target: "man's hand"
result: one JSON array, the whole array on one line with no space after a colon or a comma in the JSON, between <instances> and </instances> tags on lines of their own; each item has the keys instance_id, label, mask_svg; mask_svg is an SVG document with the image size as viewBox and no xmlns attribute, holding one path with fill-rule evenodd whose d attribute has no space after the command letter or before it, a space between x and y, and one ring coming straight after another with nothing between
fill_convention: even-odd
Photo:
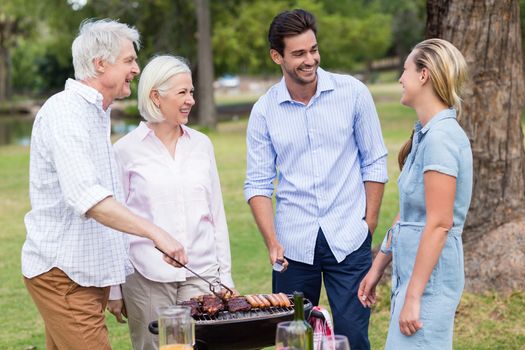
<instances>
[{"instance_id":1,"label":"man's hand","mask_svg":"<svg viewBox=\"0 0 525 350\"><path fill-rule=\"evenodd\" d=\"M107 307L108 311L114 315L118 323L126 323L126 322L123 318L123 317L127 318L127 313L123 299L120 299L116 300L109 300L108 303Z\"/></svg>"},{"instance_id":2,"label":"man's hand","mask_svg":"<svg viewBox=\"0 0 525 350\"><path fill-rule=\"evenodd\" d=\"M377 220L372 220L371 218L365 217L365 222L366 222L369 229L371 235L373 235L377 226Z\"/></svg>"},{"instance_id":3,"label":"man's hand","mask_svg":"<svg viewBox=\"0 0 525 350\"><path fill-rule=\"evenodd\" d=\"M284 249L278 240L275 229L273 207L271 198L260 196L254 196L249 200L249 204L258 227L263 237L269 253L270 264L273 266L278 260L283 268L280 272L284 272L288 266L288 263L284 257Z\"/></svg>"},{"instance_id":4,"label":"man's hand","mask_svg":"<svg viewBox=\"0 0 525 350\"><path fill-rule=\"evenodd\" d=\"M228 290L226 288L222 288L219 294L223 296L224 298L228 299L234 297L240 296L239 292L234 288L229 288L232 290L233 294Z\"/></svg>"},{"instance_id":5,"label":"man's hand","mask_svg":"<svg viewBox=\"0 0 525 350\"><path fill-rule=\"evenodd\" d=\"M168 234L164 234L159 237L161 238L156 238L154 241L157 247L165 254L163 258L165 262L179 268L182 267L169 257L173 258L180 262L182 265L186 265L188 263L188 259L183 246L176 240Z\"/></svg>"},{"instance_id":6,"label":"man's hand","mask_svg":"<svg viewBox=\"0 0 525 350\"><path fill-rule=\"evenodd\" d=\"M366 181L364 182L366 197L366 205L365 220L368 226L371 235L373 235L377 225L381 203L383 195L384 189L384 183L375 182L371 181Z\"/></svg>"},{"instance_id":7,"label":"man's hand","mask_svg":"<svg viewBox=\"0 0 525 350\"><path fill-rule=\"evenodd\" d=\"M280 271L283 272L287 269L289 262L285 259L284 254L284 249L280 243L276 241L268 246L270 262L272 266L277 262L275 261L279 261L283 267L284 268Z\"/></svg>"}]
</instances>

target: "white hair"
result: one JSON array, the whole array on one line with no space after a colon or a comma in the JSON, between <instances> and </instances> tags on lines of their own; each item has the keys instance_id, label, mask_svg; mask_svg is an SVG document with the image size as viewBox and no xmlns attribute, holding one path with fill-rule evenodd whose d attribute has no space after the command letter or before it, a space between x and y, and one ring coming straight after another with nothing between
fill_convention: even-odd
<instances>
[{"instance_id":1,"label":"white hair","mask_svg":"<svg viewBox=\"0 0 525 350\"><path fill-rule=\"evenodd\" d=\"M72 55L75 74L75 78L79 80L83 80L96 77L97 75L94 64L94 59L101 59L113 64L116 60L120 52L122 44L124 40L131 40L135 45L135 47L138 51L140 44L140 35L135 28L111 19L94 20L89 19L82 22L79 29L79 33L73 42L72 47Z\"/></svg>"},{"instance_id":2,"label":"white hair","mask_svg":"<svg viewBox=\"0 0 525 350\"><path fill-rule=\"evenodd\" d=\"M184 58L168 55L161 55L153 58L144 68L140 77L137 94L138 102L138 109L141 116L147 121L154 123L162 122L164 119L159 107L155 105L150 96L151 91L155 90L158 91L159 95L164 96L167 91L173 87L169 81L173 76L183 73L192 73Z\"/></svg>"}]
</instances>

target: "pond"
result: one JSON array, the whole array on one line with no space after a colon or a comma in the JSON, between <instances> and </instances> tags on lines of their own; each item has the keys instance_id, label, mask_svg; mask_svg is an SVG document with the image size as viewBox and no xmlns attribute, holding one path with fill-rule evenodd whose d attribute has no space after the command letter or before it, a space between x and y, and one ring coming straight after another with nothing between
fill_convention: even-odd
<instances>
[{"instance_id":1,"label":"pond","mask_svg":"<svg viewBox=\"0 0 525 350\"><path fill-rule=\"evenodd\" d=\"M0 145L15 144L29 145L31 131L32 130L33 118L26 115L21 114L19 115L0 115Z\"/></svg>"},{"instance_id":2,"label":"pond","mask_svg":"<svg viewBox=\"0 0 525 350\"><path fill-rule=\"evenodd\" d=\"M21 145L29 145L30 143L31 132L34 119L26 114L8 115L4 115L0 114L0 145L16 144ZM121 119L117 120L112 120L112 134L123 135L134 129L138 125L139 121L135 119Z\"/></svg>"}]
</instances>

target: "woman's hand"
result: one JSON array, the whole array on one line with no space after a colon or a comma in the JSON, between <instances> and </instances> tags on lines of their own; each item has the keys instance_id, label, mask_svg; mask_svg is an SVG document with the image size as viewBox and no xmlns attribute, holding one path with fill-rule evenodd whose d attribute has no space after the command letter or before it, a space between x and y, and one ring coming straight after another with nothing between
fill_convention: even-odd
<instances>
[{"instance_id":1,"label":"woman's hand","mask_svg":"<svg viewBox=\"0 0 525 350\"><path fill-rule=\"evenodd\" d=\"M108 303L107 307L108 311L114 315L118 323L126 323L126 322L123 318L123 317L127 318L127 313L123 299L120 299L116 300L109 300Z\"/></svg>"},{"instance_id":2,"label":"woman's hand","mask_svg":"<svg viewBox=\"0 0 525 350\"><path fill-rule=\"evenodd\" d=\"M399 317L399 324L401 333L407 336L411 336L412 335L422 328L423 324L420 320L420 299L407 296Z\"/></svg>"},{"instance_id":3,"label":"woman's hand","mask_svg":"<svg viewBox=\"0 0 525 350\"><path fill-rule=\"evenodd\" d=\"M382 274L377 273L374 269L370 269L367 274L360 283L358 291L358 296L359 300L364 307L371 307L376 301L376 287L378 283L382 276Z\"/></svg>"}]
</instances>

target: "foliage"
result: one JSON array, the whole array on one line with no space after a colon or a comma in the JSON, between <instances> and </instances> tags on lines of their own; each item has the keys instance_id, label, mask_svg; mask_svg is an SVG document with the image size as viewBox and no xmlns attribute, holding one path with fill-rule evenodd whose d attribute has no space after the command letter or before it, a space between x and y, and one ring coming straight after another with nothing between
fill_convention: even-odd
<instances>
[{"instance_id":1,"label":"foliage","mask_svg":"<svg viewBox=\"0 0 525 350\"><path fill-rule=\"evenodd\" d=\"M35 92L42 91L46 85L44 80L44 76L35 62L36 58L43 57L46 49L44 45L30 41L25 38L19 38L17 46L13 48L11 53L12 57L12 63L13 77L12 84L13 88L19 92L23 92L27 94L31 94Z\"/></svg>"},{"instance_id":2,"label":"foliage","mask_svg":"<svg viewBox=\"0 0 525 350\"><path fill-rule=\"evenodd\" d=\"M281 11L296 8L304 8L315 14L318 21L318 35L323 67L334 70L350 70L370 61L385 56L386 52L401 54L422 38L422 29L424 25L424 0L401 0L394 2L386 0L276 0L272 1L256 0L225 0L210 2L215 73L219 76L225 73L252 74L280 73L278 67L270 60L268 52L267 31L272 18ZM70 50L72 41L82 20L89 18L116 18L123 22L134 25L141 32L142 48L138 54L142 67L153 54L168 53L183 56L189 60L192 70L196 72L196 37L197 27L194 1L148 0L135 0L130 2L119 0L89 0L81 7L79 1L51 0L44 2L33 0L3 0L0 6L0 15L7 8L19 16L33 35L24 36L24 40L16 40L12 47L20 46L9 55L15 63L12 72L14 85L19 92L46 93L62 88L65 80L73 75ZM35 81L29 81L30 73L35 77Z\"/></svg>"},{"instance_id":3,"label":"foliage","mask_svg":"<svg viewBox=\"0 0 525 350\"><path fill-rule=\"evenodd\" d=\"M216 70L218 75L225 72L236 73L275 72L276 70L268 55L268 46L266 37L267 27L275 14L287 8L286 2L281 0L271 1L258 0L251 2L242 2L235 10L220 16L213 16L213 40L214 60L216 64Z\"/></svg>"},{"instance_id":4,"label":"foliage","mask_svg":"<svg viewBox=\"0 0 525 350\"><path fill-rule=\"evenodd\" d=\"M381 7L393 16L392 27L392 41L390 51L393 56L398 56L402 61L408 55L414 45L425 38L426 10L426 0L399 0L394 2L387 0L381 0Z\"/></svg>"},{"instance_id":5,"label":"foliage","mask_svg":"<svg viewBox=\"0 0 525 350\"><path fill-rule=\"evenodd\" d=\"M236 8L216 19L214 27L214 36L213 41L216 67L218 72L247 73L276 72L277 68L269 58L267 36L268 28L274 16L282 11L295 8L303 8L311 12L316 16L318 23L318 39L321 53L323 67L331 69L346 70L352 69L355 63L382 57L390 45L392 17L388 14L380 12L378 6L370 7L364 3L347 1L343 2L306 0L288 1L280 0L269 2L262 0L257 0L249 2L243 2Z\"/></svg>"},{"instance_id":6,"label":"foliage","mask_svg":"<svg viewBox=\"0 0 525 350\"><path fill-rule=\"evenodd\" d=\"M34 37L40 28L40 22L38 16L43 4L34 0L30 1L18 0L0 1L0 102L11 95L12 75L12 50L16 48L22 39Z\"/></svg>"}]
</instances>

